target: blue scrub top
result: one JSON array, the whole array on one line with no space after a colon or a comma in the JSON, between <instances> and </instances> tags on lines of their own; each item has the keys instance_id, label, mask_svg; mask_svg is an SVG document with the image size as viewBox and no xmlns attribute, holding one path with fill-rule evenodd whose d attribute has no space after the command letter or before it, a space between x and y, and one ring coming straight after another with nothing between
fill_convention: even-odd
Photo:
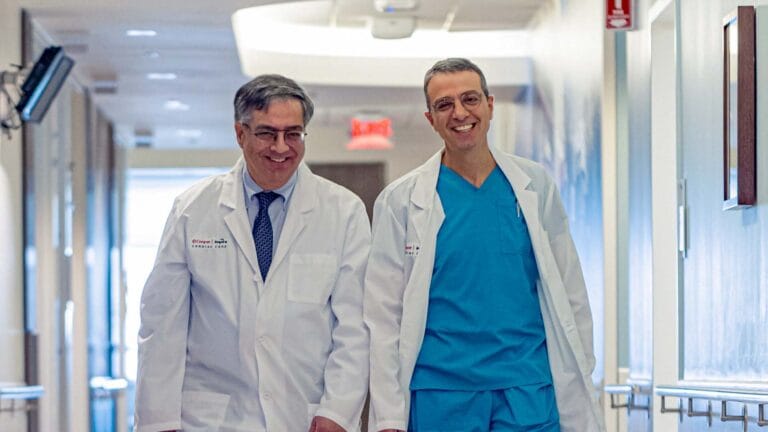
<instances>
[{"instance_id":1,"label":"blue scrub top","mask_svg":"<svg viewBox=\"0 0 768 432\"><path fill-rule=\"evenodd\" d=\"M540 309L536 283L539 277L526 224L511 185L497 166L478 189L448 167L441 166L437 188L446 216L437 237L435 262L431 282L425 335L410 386L412 390L431 389L474 391L501 389L530 384L552 382L545 342L545 331Z\"/></svg>"}]
</instances>

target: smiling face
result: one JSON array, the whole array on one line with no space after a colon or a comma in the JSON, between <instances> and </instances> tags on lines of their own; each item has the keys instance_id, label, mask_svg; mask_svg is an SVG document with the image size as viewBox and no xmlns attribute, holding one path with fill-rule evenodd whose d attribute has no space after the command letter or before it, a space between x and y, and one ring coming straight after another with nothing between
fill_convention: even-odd
<instances>
[{"instance_id":1,"label":"smiling face","mask_svg":"<svg viewBox=\"0 0 768 432\"><path fill-rule=\"evenodd\" d=\"M441 136L445 144L446 152L452 154L469 153L480 150L487 149L487 136L493 112L493 96L486 97L483 93L479 75L472 71L462 71L449 73L438 73L431 78L427 87L427 92L430 109L424 114L435 131Z\"/></svg>"},{"instance_id":2,"label":"smiling face","mask_svg":"<svg viewBox=\"0 0 768 432\"><path fill-rule=\"evenodd\" d=\"M257 138L254 133L269 131L304 130L303 109L301 104L298 100L291 98L274 100L263 110L253 110L247 125L236 122L235 127L238 143L242 150L248 171L252 179L262 188L266 190L274 190L284 185L290 178L296 170L304 155L305 146L303 142L288 145L285 140L285 132L277 133L277 138L274 142Z\"/></svg>"}]
</instances>

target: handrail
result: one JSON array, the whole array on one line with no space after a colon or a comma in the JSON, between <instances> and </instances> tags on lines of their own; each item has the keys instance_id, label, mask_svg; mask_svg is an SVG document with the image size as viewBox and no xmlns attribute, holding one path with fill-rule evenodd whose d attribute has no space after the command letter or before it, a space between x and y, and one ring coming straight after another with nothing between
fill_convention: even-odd
<instances>
[{"instance_id":1,"label":"handrail","mask_svg":"<svg viewBox=\"0 0 768 432\"><path fill-rule=\"evenodd\" d=\"M124 378L117 378L106 376L93 376L89 382L89 386L95 397L100 398L113 398L119 393L125 390L128 386L128 381Z\"/></svg>"},{"instance_id":2,"label":"handrail","mask_svg":"<svg viewBox=\"0 0 768 432\"><path fill-rule=\"evenodd\" d=\"M37 385L33 385L31 386L18 386L0 387L0 399L21 400L35 400L40 398L44 395L44 390L43 386Z\"/></svg>"},{"instance_id":3,"label":"handrail","mask_svg":"<svg viewBox=\"0 0 768 432\"><path fill-rule=\"evenodd\" d=\"M93 390L116 391L124 390L128 385L127 379L123 378L116 378L104 376L95 376L90 379L90 388Z\"/></svg>"},{"instance_id":4,"label":"handrail","mask_svg":"<svg viewBox=\"0 0 768 432\"><path fill-rule=\"evenodd\" d=\"M627 384L631 385L633 388L633 392L637 394L647 395L652 396L653 394L653 385L651 380L639 379L633 379L631 378L626 380Z\"/></svg>"},{"instance_id":5,"label":"handrail","mask_svg":"<svg viewBox=\"0 0 768 432\"><path fill-rule=\"evenodd\" d=\"M648 411L650 414L650 401L652 394L652 385L650 381L642 380L627 380L627 384L620 384L604 385L603 390L610 395L610 402L611 408L627 408L628 415L634 409ZM646 405L637 404L637 400L638 396L644 396L648 399ZM617 403L616 400L620 395L627 395L626 403Z\"/></svg>"},{"instance_id":6,"label":"handrail","mask_svg":"<svg viewBox=\"0 0 768 432\"><path fill-rule=\"evenodd\" d=\"M603 389L606 393L611 394L628 394L632 392L632 386L628 384L608 384L604 385Z\"/></svg>"},{"instance_id":7,"label":"handrail","mask_svg":"<svg viewBox=\"0 0 768 432\"><path fill-rule=\"evenodd\" d=\"M763 392L711 387L685 386L655 386L655 393L660 396L667 396L685 398L703 399L744 403L761 404L768 404L768 391Z\"/></svg>"},{"instance_id":8,"label":"handrail","mask_svg":"<svg viewBox=\"0 0 768 432\"><path fill-rule=\"evenodd\" d=\"M44 390L43 386L37 385L13 385L15 386L0 387L0 413L5 412L12 412L18 410L30 411L37 408L37 402L44 394ZM9 400L10 402L7 407L3 405L3 400ZM23 402L23 404L17 406L17 402Z\"/></svg>"},{"instance_id":9,"label":"handrail","mask_svg":"<svg viewBox=\"0 0 768 432\"><path fill-rule=\"evenodd\" d=\"M630 411L629 404L629 400L631 396L632 391L632 387L630 385L613 384L609 385L604 385L603 389L605 393L609 394L610 398L610 406L614 409L626 407ZM627 395L627 402L623 403L617 403L615 397L619 395Z\"/></svg>"},{"instance_id":10,"label":"handrail","mask_svg":"<svg viewBox=\"0 0 768 432\"><path fill-rule=\"evenodd\" d=\"M748 409L748 404L758 404L757 426L761 427L768 426L768 420L765 415L765 407L768 403L768 391L748 391L737 389L696 386L656 386L655 394L661 397L661 413L674 412L679 414L680 420L682 422L683 405L682 400L687 399L687 417L706 416L709 425L711 425L713 413L711 405L712 401L719 401L721 405L720 420L724 422L733 421L742 421L745 432L747 432L749 420ZM743 404L741 415L728 414L728 402ZM693 400L707 400L707 411L695 411L693 407ZM665 402L666 397L674 397L679 399L678 408L667 408Z\"/></svg>"}]
</instances>

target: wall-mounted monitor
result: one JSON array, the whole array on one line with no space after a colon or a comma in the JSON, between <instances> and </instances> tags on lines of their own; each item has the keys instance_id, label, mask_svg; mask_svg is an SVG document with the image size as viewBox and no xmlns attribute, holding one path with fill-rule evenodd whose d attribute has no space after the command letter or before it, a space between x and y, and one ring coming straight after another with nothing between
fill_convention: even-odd
<instances>
[{"instance_id":1,"label":"wall-mounted monitor","mask_svg":"<svg viewBox=\"0 0 768 432\"><path fill-rule=\"evenodd\" d=\"M15 108L19 114L22 121L36 123L42 120L51 103L59 91L74 64L73 60L65 55L63 49L58 46L52 46L45 49L34 65L21 87L21 97Z\"/></svg>"}]
</instances>

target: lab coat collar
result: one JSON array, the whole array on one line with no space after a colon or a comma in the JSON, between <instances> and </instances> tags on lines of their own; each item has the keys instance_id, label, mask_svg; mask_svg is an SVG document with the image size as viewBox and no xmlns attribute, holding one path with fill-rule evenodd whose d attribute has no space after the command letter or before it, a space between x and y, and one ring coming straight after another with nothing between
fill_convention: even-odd
<instances>
[{"instance_id":1,"label":"lab coat collar","mask_svg":"<svg viewBox=\"0 0 768 432\"><path fill-rule=\"evenodd\" d=\"M222 189L219 200L219 205L225 209L225 213L223 218L235 241L251 267L254 273L258 273L258 267L255 246L253 241L251 229L245 205L244 190L242 177L244 166L244 161L241 156L232 169L226 176L222 185Z\"/></svg>"},{"instance_id":2,"label":"lab coat collar","mask_svg":"<svg viewBox=\"0 0 768 432\"><path fill-rule=\"evenodd\" d=\"M531 184L531 178L521 169L519 165L515 163L513 159L494 146L488 146L494 159L512 186L516 194L528 189Z\"/></svg>"},{"instance_id":3,"label":"lab coat collar","mask_svg":"<svg viewBox=\"0 0 768 432\"><path fill-rule=\"evenodd\" d=\"M243 207L242 203L244 199L242 189L242 178L244 166L244 158L241 156L227 175L223 183L222 190L219 200L220 205L231 209L235 209L239 207Z\"/></svg>"},{"instance_id":4,"label":"lab coat collar","mask_svg":"<svg viewBox=\"0 0 768 432\"><path fill-rule=\"evenodd\" d=\"M442 156L444 150L440 150L423 164L417 170L422 172L417 177L415 185L411 197L411 202L419 208L424 209L431 208L435 200L437 182Z\"/></svg>"}]
</instances>

